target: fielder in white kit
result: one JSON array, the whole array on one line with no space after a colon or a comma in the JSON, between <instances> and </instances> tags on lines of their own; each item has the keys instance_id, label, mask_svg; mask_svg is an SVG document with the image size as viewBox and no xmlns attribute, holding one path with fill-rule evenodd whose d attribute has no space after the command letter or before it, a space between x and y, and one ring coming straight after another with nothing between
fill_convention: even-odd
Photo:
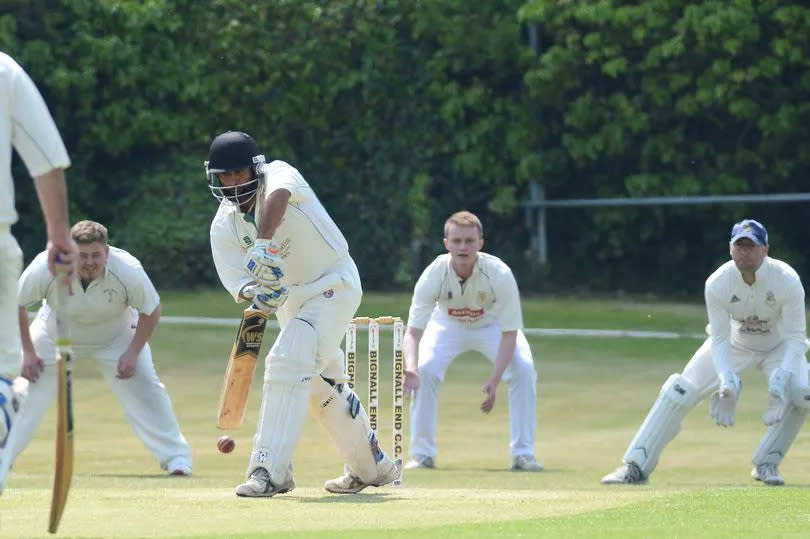
<instances>
[{"instance_id":1,"label":"fielder in white kit","mask_svg":"<svg viewBox=\"0 0 810 539\"><path fill-rule=\"evenodd\" d=\"M205 166L210 189L220 204L210 228L212 253L220 280L237 302L248 300L267 313L276 313L281 330L266 358L262 403L245 483L236 487L237 496L268 497L291 491L295 486L291 465L293 452L303 429L308 407L326 429L348 467L345 474L324 484L325 490L336 493L355 493L369 486L379 486L392 482L400 473L392 460L380 449L360 401L348 386L340 345L343 335L361 300L362 292L358 270L349 254L347 242L306 181L296 169L282 161L266 162L255 141L247 133L231 131L220 134L213 140Z\"/></svg>"},{"instance_id":2,"label":"fielder in white kit","mask_svg":"<svg viewBox=\"0 0 810 539\"><path fill-rule=\"evenodd\" d=\"M11 172L12 147L18 152L34 181L37 193L46 222L48 242L47 247L50 272L62 275L65 280L72 274L76 247L70 240L68 221L67 194L64 170L71 164L62 140L45 102L29 76L10 56L0 52L0 495L4 489L13 454L12 449L17 431L18 418L22 411L28 383L21 375L21 345L17 319L16 287L23 265L22 251L11 233L11 226L19 219L15 209L14 188Z\"/></svg>"},{"instance_id":3,"label":"fielder in white kit","mask_svg":"<svg viewBox=\"0 0 810 539\"><path fill-rule=\"evenodd\" d=\"M753 456L752 478L768 485L784 485L778 466L790 448L810 409L810 393L806 352L805 293L799 276L787 263L768 257L768 235L764 226L755 220L746 219L733 225L729 246L731 260L719 267L705 282L705 294L710 336L695 353L681 374L673 374L663 385L658 397L625 453L622 466L602 479L603 484L644 484L656 466L663 448L679 433L682 420L693 407L710 395L710 414L718 425L728 427L734 425L736 404L742 388L739 374L752 367L759 369L768 379L767 408L761 419L768 428Z\"/></svg>"},{"instance_id":4,"label":"fielder in white kit","mask_svg":"<svg viewBox=\"0 0 810 539\"><path fill-rule=\"evenodd\" d=\"M435 468L435 462L439 389L449 364L464 351L478 351L494 364L493 374L482 387L485 397L480 409L486 414L494 407L497 387L502 378L507 384L510 419L512 469L518 471L539 471L544 469L534 456L537 376L530 347L522 331L522 313L518 288L510 268L497 257L481 252L484 242L481 221L471 212L461 211L447 218L444 231L444 245L449 253L438 256L424 271L417 282L409 312L408 325L404 341L405 374L404 387L406 395L412 394L410 439L408 468Z\"/></svg>"},{"instance_id":5,"label":"fielder in white kit","mask_svg":"<svg viewBox=\"0 0 810 539\"><path fill-rule=\"evenodd\" d=\"M191 450L180 430L168 393L156 374L148 341L160 318L161 308L159 295L138 260L124 250L109 246L107 229L98 222L80 221L71 228L71 236L78 245L78 272L71 284L71 293L67 300L66 315L73 342L74 361L94 359L107 383L119 401L127 419L139 439L170 475L190 475L192 471ZM51 308L57 293L54 278L48 270L44 251L34 259L20 277L18 289L19 323L23 346L23 375L31 382L25 410L19 420L19 430L13 449L15 457L25 448L35 433L45 413L57 395L56 340L56 318ZM47 302L41 306L29 329L27 307L42 303L43 298Z\"/></svg>"}]
</instances>

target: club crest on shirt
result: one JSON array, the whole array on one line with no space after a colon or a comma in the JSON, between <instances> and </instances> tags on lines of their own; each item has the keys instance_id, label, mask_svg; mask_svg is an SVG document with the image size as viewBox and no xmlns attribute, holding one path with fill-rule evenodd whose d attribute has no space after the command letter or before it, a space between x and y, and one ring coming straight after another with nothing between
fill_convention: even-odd
<instances>
[{"instance_id":1,"label":"club crest on shirt","mask_svg":"<svg viewBox=\"0 0 810 539\"><path fill-rule=\"evenodd\" d=\"M247 235L245 235L242 239L246 247L251 247L253 244L254 243L252 239Z\"/></svg>"},{"instance_id":2,"label":"club crest on shirt","mask_svg":"<svg viewBox=\"0 0 810 539\"><path fill-rule=\"evenodd\" d=\"M731 296L730 303L736 303L740 302L740 301L739 297L735 294Z\"/></svg>"},{"instance_id":3,"label":"club crest on shirt","mask_svg":"<svg viewBox=\"0 0 810 539\"><path fill-rule=\"evenodd\" d=\"M330 288L330 289L327 290L323 292L323 296L328 299L332 298L334 295L334 290Z\"/></svg>"},{"instance_id":4,"label":"club crest on shirt","mask_svg":"<svg viewBox=\"0 0 810 539\"><path fill-rule=\"evenodd\" d=\"M110 288L102 290L104 291L102 292L108 296L108 303L112 303L113 302L115 297L118 294L116 290Z\"/></svg>"},{"instance_id":5,"label":"club crest on shirt","mask_svg":"<svg viewBox=\"0 0 810 539\"><path fill-rule=\"evenodd\" d=\"M487 296L486 292L482 291L479 291L477 294L478 299L480 303L482 303L486 302Z\"/></svg>"},{"instance_id":6,"label":"club crest on shirt","mask_svg":"<svg viewBox=\"0 0 810 539\"><path fill-rule=\"evenodd\" d=\"M771 307L773 307L774 306L776 302L774 293L772 291L768 291L766 294L766 304Z\"/></svg>"}]
</instances>

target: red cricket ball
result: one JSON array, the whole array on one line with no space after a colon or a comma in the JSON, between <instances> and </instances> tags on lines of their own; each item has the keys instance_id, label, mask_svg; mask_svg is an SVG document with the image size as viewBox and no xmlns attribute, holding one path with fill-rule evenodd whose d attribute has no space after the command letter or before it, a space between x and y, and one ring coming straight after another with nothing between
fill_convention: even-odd
<instances>
[{"instance_id":1,"label":"red cricket ball","mask_svg":"<svg viewBox=\"0 0 810 539\"><path fill-rule=\"evenodd\" d=\"M224 435L218 439L217 443L217 447L220 452L225 454L229 453L233 451L235 447L235 442L230 436Z\"/></svg>"}]
</instances>

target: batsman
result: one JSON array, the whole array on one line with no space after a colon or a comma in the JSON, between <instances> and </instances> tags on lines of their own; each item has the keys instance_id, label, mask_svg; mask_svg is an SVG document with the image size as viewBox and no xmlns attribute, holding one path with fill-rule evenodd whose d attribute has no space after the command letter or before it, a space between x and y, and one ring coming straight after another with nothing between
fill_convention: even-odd
<instances>
[{"instance_id":1,"label":"batsman","mask_svg":"<svg viewBox=\"0 0 810 539\"><path fill-rule=\"evenodd\" d=\"M295 488L291 460L304 426L307 408L318 418L337 447L346 465L346 473L325 483L325 490L336 493L355 493L367 487L387 485L399 475L394 462L381 450L358 398L347 385L340 345L343 334L361 301L362 291L358 270L349 253L346 240L300 172L283 161L266 162L254 139L244 132L228 131L213 138L205 168L209 188L220 204L209 231L214 262L221 282L237 302L251 301L254 307L276 315L281 329L266 358L262 402L247 473L247 481L236 488L238 497L271 497ZM331 274L339 276L335 281L323 278ZM312 285L324 281L323 287Z\"/></svg>"}]
</instances>

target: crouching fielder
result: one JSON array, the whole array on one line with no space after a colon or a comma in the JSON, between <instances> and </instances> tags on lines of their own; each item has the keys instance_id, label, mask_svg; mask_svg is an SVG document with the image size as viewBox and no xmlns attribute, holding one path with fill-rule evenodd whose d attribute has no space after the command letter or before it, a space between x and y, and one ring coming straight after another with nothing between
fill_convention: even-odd
<instances>
[{"instance_id":1,"label":"crouching fielder","mask_svg":"<svg viewBox=\"0 0 810 539\"><path fill-rule=\"evenodd\" d=\"M686 414L703 399L710 396L710 414L719 426L728 427L734 425L736 404L743 386L738 374L751 367L757 367L768 379L767 407L761 419L768 428L753 456L752 478L769 485L783 485L785 481L777 469L804 422L810 407L807 364L804 356L806 351L804 290L798 275L787 263L768 257L768 236L765 228L758 221L747 219L732 226L730 245L731 260L719 267L706 281L705 294L710 336L696 352L681 374L673 374L664 384L657 399L624 455L624 465L602 479L603 484L644 484L655 468L663 448L675 437Z\"/></svg>"},{"instance_id":2,"label":"crouching fielder","mask_svg":"<svg viewBox=\"0 0 810 539\"><path fill-rule=\"evenodd\" d=\"M214 138L205 167L210 189L221 204L210 228L213 257L221 282L237 301L249 300L267 313L276 313L281 330L266 359L262 401L253 448L247 470L247 481L236 489L237 496L268 497L294 489L291 461L293 452L303 429L308 406L325 428L346 463L347 473L324 484L327 491L338 493L355 493L369 486L380 486L391 482L400 474L395 464L380 449L360 401L347 385L340 345L343 335L360 302L362 293L358 271L349 253L347 242L306 181L296 169L283 161L266 162L255 141L243 132L226 132Z\"/></svg>"},{"instance_id":3,"label":"crouching fielder","mask_svg":"<svg viewBox=\"0 0 810 539\"><path fill-rule=\"evenodd\" d=\"M120 403L127 419L140 440L170 475L190 475L192 471L191 450L180 430L168 393L156 374L148 341L159 320L161 312L160 297L138 260L125 251L108 245L107 229L98 222L80 221L71 228L71 236L78 245L78 275L73 278L66 306L67 318L73 340L73 351L75 360L94 359L108 384ZM57 393L56 342L56 320L51 307L57 293L57 284L47 267L47 252L43 252L33 260L20 277L18 287L19 319L23 350L23 374L31 383L14 448L14 455L19 454L29 442ZM26 307L40 302L44 298L47 303L41 307L29 329Z\"/></svg>"}]
</instances>

